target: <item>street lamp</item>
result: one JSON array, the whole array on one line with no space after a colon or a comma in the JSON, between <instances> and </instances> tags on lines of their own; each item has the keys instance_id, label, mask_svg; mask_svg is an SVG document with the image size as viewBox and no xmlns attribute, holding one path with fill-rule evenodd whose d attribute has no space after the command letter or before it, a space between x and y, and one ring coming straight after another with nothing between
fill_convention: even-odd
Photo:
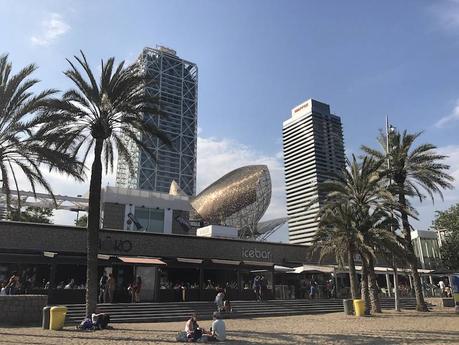
<instances>
[{"instance_id":1,"label":"street lamp","mask_svg":"<svg viewBox=\"0 0 459 345\"><path fill-rule=\"evenodd\" d=\"M396 128L389 124L388 116L386 116L386 148L387 164L389 172L389 189L392 183L390 171L391 167L391 162L390 155L391 151L390 140L390 135L396 133ZM394 302L396 311L400 311L399 300L398 278L397 267L395 257L393 254L392 259L392 265L394 276ZM392 233L394 230L391 223L390 227ZM393 219L393 214L391 210L391 215ZM393 149L396 147L392 147Z\"/></svg>"}]
</instances>

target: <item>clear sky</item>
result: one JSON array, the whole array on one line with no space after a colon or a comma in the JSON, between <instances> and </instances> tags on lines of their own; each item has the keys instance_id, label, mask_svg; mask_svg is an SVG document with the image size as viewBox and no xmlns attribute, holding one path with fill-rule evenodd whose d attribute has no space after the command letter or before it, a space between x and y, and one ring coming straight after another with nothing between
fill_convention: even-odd
<instances>
[{"instance_id":1,"label":"clear sky","mask_svg":"<svg viewBox=\"0 0 459 345\"><path fill-rule=\"evenodd\" d=\"M161 44L175 49L180 57L197 63L199 70L199 103L198 190L232 168L253 162L269 164L273 177L273 202L267 216L280 216L285 214L281 149L281 123L288 118L291 108L311 97L330 104L332 111L342 118L347 154L357 152L361 144L374 145L378 129L383 127L386 114L397 128L425 132L420 140L436 144L442 152L451 155L452 172L459 180L459 1L423 1L419 0L393 1L186 1L20 1L0 0L0 52L7 52L16 67L35 61L40 67L37 76L43 81L41 86L65 89L70 85L61 72L67 67L65 59L83 49L96 69L101 58L113 57L133 61L143 47ZM443 209L451 203L459 201L459 192L446 192L446 202L424 202L420 210L420 222L416 225L424 229L430 225L435 208ZM80 194L85 186L67 185L62 178L55 188L57 193Z\"/></svg>"}]
</instances>

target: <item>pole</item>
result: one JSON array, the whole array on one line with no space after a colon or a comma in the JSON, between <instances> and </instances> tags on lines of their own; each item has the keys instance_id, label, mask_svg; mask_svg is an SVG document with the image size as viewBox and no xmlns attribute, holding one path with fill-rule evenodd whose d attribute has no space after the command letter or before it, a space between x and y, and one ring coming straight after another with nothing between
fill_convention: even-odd
<instances>
[{"instance_id":1,"label":"pole","mask_svg":"<svg viewBox=\"0 0 459 345\"><path fill-rule=\"evenodd\" d=\"M393 308L397 311L400 311L399 296L398 281L398 277L396 261L394 256L392 256L392 266L394 274L394 302L395 308ZM386 145L387 163L389 171L391 168L390 153L390 149L389 134L390 136L389 123L388 116L386 116ZM391 185L392 181L390 175L389 176L389 188ZM391 224L391 232L395 232L394 231ZM393 218L393 214L391 213L392 214L392 218Z\"/></svg>"},{"instance_id":2,"label":"pole","mask_svg":"<svg viewBox=\"0 0 459 345\"><path fill-rule=\"evenodd\" d=\"M386 272L385 275L386 276L386 280L387 292L388 292L387 297L392 297L392 289L390 280L390 276L388 272Z\"/></svg>"}]
</instances>

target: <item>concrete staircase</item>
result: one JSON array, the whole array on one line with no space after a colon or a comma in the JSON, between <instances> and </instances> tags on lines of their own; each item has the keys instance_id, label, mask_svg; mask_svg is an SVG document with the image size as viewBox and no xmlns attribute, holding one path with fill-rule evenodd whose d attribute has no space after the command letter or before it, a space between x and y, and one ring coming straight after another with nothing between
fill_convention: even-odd
<instances>
[{"instance_id":1,"label":"concrete staircase","mask_svg":"<svg viewBox=\"0 0 459 345\"><path fill-rule=\"evenodd\" d=\"M109 314L112 323L183 321L187 319L192 312L196 312L199 319L211 319L212 313L216 310L213 302L171 302L169 303L139 303L133 304L129 303L113 304L99 304L98 307L101 312ZM233 313L225 313L225 318L245 318L279 316L324 313L339 312L343 312L343 303L341 299L324 299L320 300L273 300L260 302L254 301L232 301ZM66 319L66 324L76 324L80 322L84 319L85 309L84 305L68 305L68 313ZM403 309L415 309L416 304L415 299L409 298L401 299L401 305ZM394 308L394 300L386 298L382 300L382 307L386 309Z\"/></svg>"}]
</instances>

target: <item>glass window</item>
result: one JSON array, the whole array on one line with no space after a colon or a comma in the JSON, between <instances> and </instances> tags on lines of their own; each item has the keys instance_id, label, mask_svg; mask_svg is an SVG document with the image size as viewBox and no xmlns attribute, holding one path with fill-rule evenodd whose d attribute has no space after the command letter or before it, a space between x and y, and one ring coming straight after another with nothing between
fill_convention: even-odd
<instances>
[{"instance_id":1,"label":"glass window","mask_svg":"<svg viewBox=\"0 0 459 345\"><path fill-rule=\"evenodd\" d=\"M138 222L142 225L143 231L150 232L162 233L164 228L164 209L152 209L140 207L135 207L135 217Z\"/></svg>"}]
</instances>

